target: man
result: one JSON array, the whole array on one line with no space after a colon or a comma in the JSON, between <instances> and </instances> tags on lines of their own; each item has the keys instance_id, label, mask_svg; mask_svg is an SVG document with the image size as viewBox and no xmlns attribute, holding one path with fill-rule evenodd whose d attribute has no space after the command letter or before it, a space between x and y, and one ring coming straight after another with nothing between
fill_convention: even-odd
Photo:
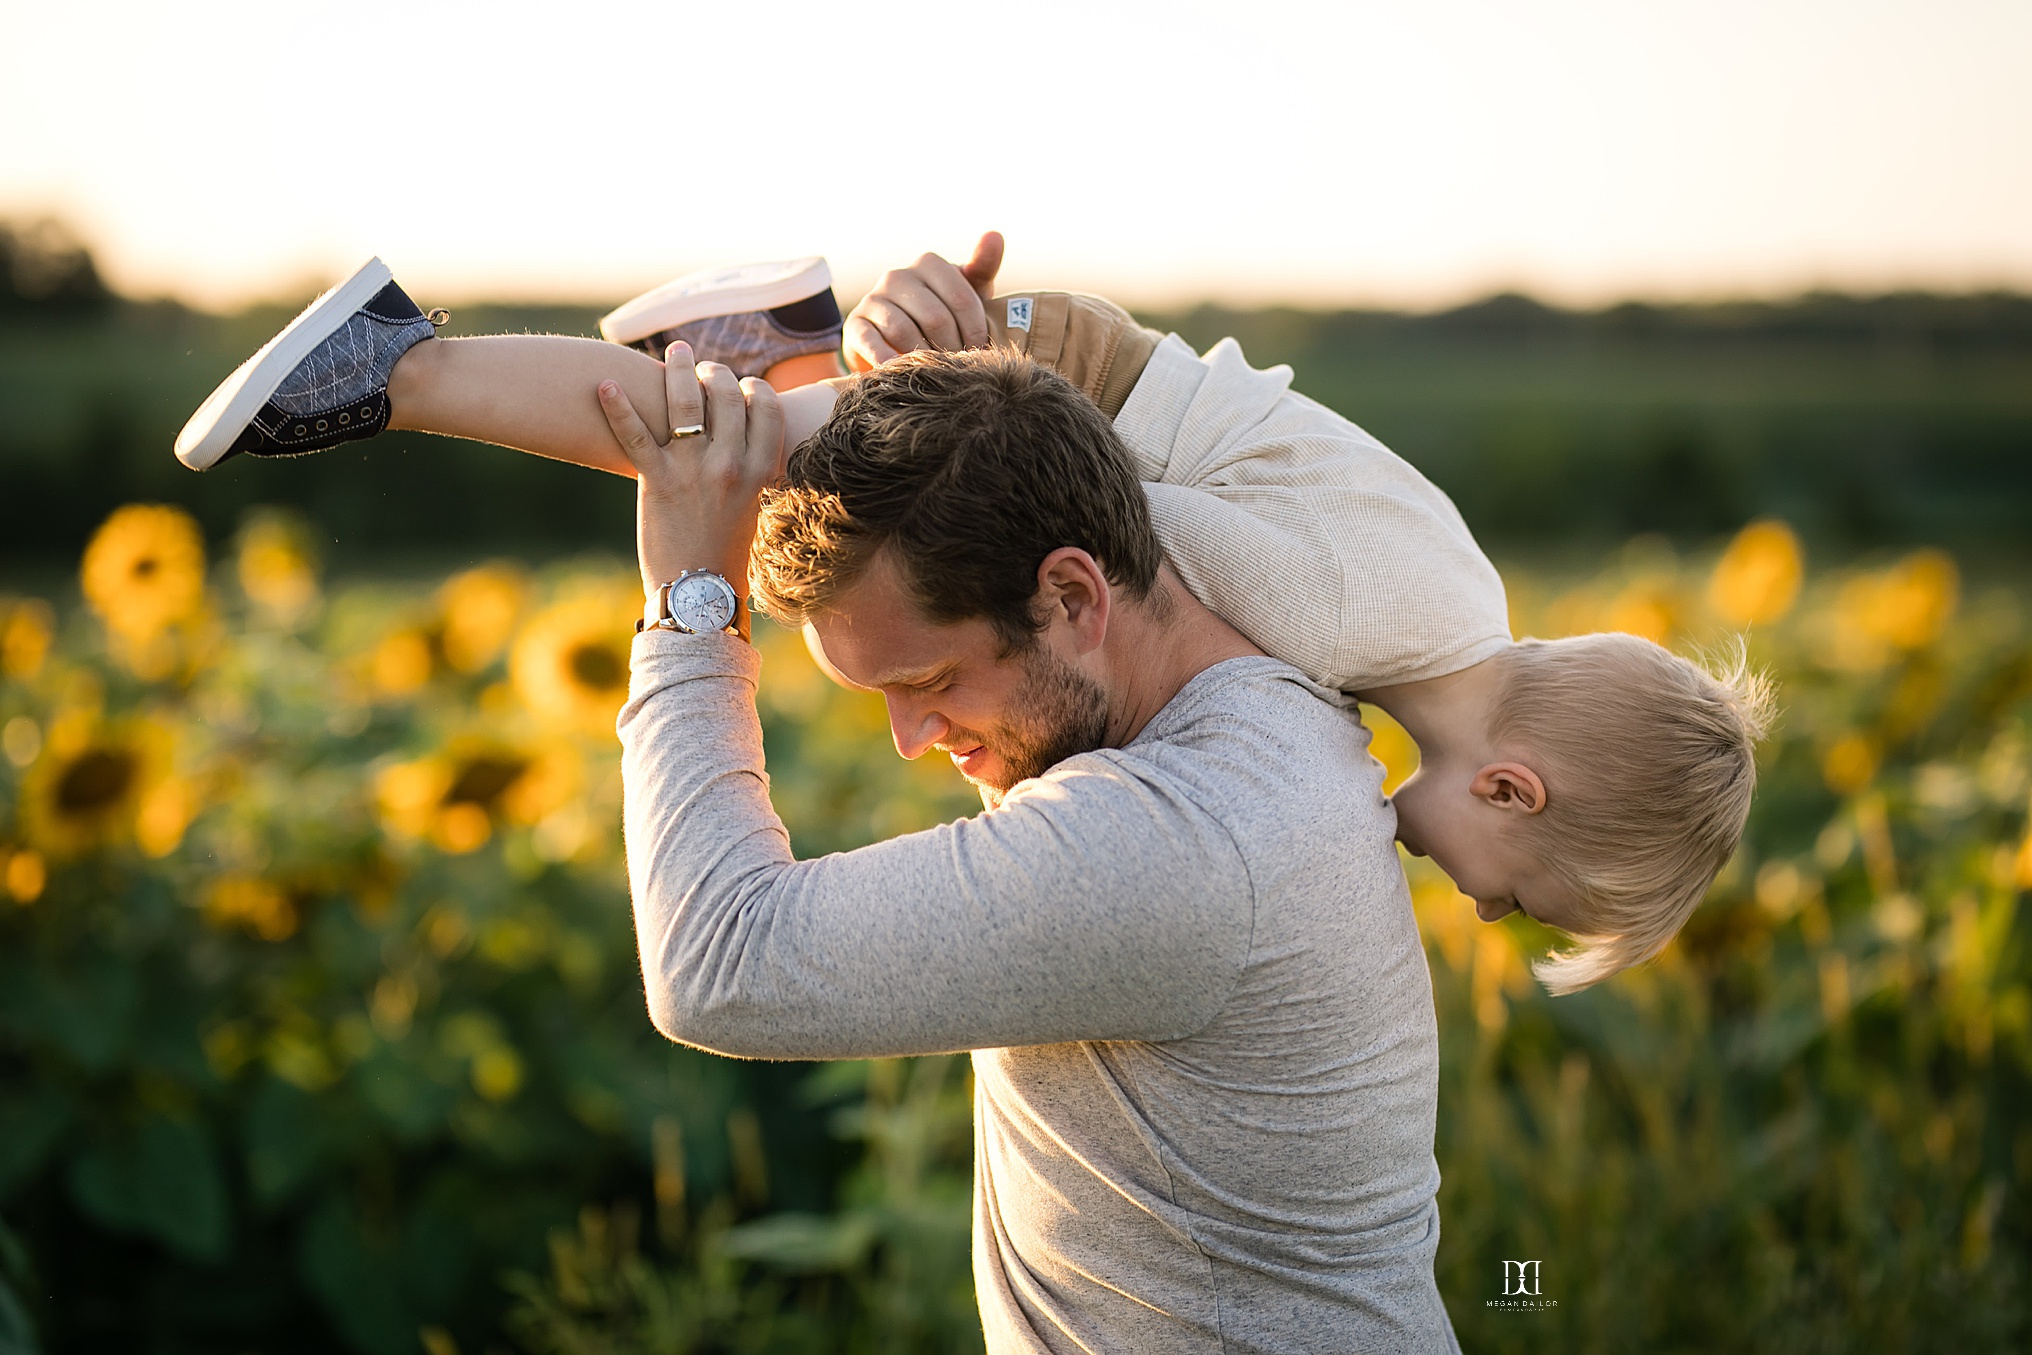
<instances>
[{"instance_id":1,"label":"man","mask_svg":"<svg viewBox=\"0 0 2032 1355\"><path fill-rule=\"evenodd\" d=\"M668 365L670 423L709 430L659 446L613 381L600 385L601 406L638 474L638 548L653 615L635 647L630 699L621 716L631 882L652 1018L669 1037L737 1056L826 1059L973 1050L976 1081L975 1277L991 1351L1455 1350L1434 1281L1436 1039L1428 978L1366 733L1330 692L1262 653L1194 599L1164 562L1134 465L1104 415L1061 378L1008 353L913 354L855 383L763 500L782 460L783 417L771 390L714 365ZM743 639L736 581L750 570L777 619L811 625L841 675L885 695L899 752L946 751L991 806L979 817L816 861L796 862L768 801L753 694L760 664Z\"/></svg>"}]
</instances>

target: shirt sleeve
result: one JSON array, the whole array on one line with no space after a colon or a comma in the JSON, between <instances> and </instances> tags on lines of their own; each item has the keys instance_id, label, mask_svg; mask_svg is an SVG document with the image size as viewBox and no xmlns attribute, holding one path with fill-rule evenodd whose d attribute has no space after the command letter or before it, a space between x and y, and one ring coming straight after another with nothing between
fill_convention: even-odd
<instances>
[{"instance_id":1,"label":"shirt sleeve","mask_svg":"<svg viewBox=\"0 0 2032 1355\"><path fill-rule=\"evenodd\" d=\"M1230 339L1199 356L1173 335L1158 346L1115 426L1137 460L1161 543L1193 594L1267 651L1324 685L1351 691L1441 675L1478 663L1510 643L1507 604L1500 578L1448 497L1420 473L1350 421L1289 390L1290 368L1252 369Z\"/></svg>"},{"instance_id":2,"label":"shirt sleeve","mask_svg":"<svg viewBox=\"0 0 2032 1355\"><path fill-rule=\"evenodd\" d=\"M1014 789L1000 807L967 820L810 861L794 860L785 829L771 807L753 698L760 656L732 637L646 632L634 644L630 697L621 714L627 861L651 1019L668 1038L738 1057L818 1059L889 1056L1082 1040L1169 1040L1195 1033L1214 1018L1247 961L1254 893L1240 855L1225 829L1123 749L1079 756Z\"/></svg>"}]
</instances>

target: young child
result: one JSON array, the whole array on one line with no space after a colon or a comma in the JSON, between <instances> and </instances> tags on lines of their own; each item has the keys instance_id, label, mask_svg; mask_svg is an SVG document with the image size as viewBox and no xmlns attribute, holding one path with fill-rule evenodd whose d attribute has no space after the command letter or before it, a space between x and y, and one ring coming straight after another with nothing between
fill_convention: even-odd
<instances>
[{"instance_id":1,"label":"young child","mask_svg":"<svg viewBox=\"0 0 2032 1355\"><path fill-rule=\"evenodd\" d=\"M1501 582L1445 494L1353 424L1289 389L1290 369L1252 370L1231 339L1200 356L1095 298L1040 292L989 299L1001 241L989 236L964 270L930 254L885 279L855 311L852 356L863 364L915 348L1003 342L1058 370L1107 412L1141 470L1161 544L1190 591L1265 650L1323 683L1379 704L1417 740L1422 766L1394 795L1401 842L1443 868L1490 922L1519 910L1583 943L1538 962L1538 975L1554 993L1572 992L1655 955L1676 933L1738 843L1754 786L1753 750L1769 716L1765 686L1740 668L1714 675L1646 640L1621 634L1513 642ZM195 414L176 444L180 459L202 470L233 454L298 455L395 427L462 436L632 476L595 394L610 379L649 425L681 438L699 430L703 414L666 396L663 364L614 344L553 336L500 336L430 341L435 328L376 260L318 301L222 384ZM664 349L674 365L698 356L782 384L787 446L813 432L831 411L842 325L821 260L692 275L629 303L602 321L610 340Z\"/></svg>"}]
</instances>

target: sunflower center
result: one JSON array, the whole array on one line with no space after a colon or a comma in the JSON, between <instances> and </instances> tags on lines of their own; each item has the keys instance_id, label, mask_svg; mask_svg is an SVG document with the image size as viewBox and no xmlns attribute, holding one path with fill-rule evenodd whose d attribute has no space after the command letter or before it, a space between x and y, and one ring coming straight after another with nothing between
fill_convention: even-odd
<instances>
[{"instance_id":1,"label":"sunflower center","mask_svg":"<svg viewBox=\"0 0 2032 1355\"><path fill-rule=\"evenodd\" d=\"M452 784L443 797L444 805L467 803L489 807L522 776L528 765L525 760L483 756L473 758L460 766Z\"/></svg>"},{"instance_id":2,"label":"sunflower center","mask_svg":"<svg viewBox=\"0 0 2032 1355\"><path fill-rule=\"evenodd\" d=\"M588 643L575 646L568 655L568 667L575 681L587 688L604 691L621 686L625 679L625 669L616 652L609 646Z\"/></svg>"},{"instance_id":3,"label":"sunflower center","mask_svg":"<svg viewBox=\"0 0 2032 1355\"><path fill-rule=\"evenodd\" d=\"M82 754L62 773L55 790L55 802L59 813L70 816L85 816L117 803L133 783L137 763L130 753L95 748Z\"/></svg>"}]
</instances>

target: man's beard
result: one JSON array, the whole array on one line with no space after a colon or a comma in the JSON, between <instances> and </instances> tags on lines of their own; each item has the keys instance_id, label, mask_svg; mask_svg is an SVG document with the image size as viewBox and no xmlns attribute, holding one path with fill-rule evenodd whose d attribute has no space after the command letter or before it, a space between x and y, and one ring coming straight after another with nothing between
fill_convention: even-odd
<instances>
[{"instance_id":1,"label":"man's beard","mask_svg":"<svg viewBox=\"0 0 2032 1355\"><path fill-rule=\"evenodd\" d=\"M982 741L1001 764L1000 784L977 783L991 808L1017 783L1040 775L1059 762L1105 745L1110 715L1106 693L1099 684L1039 644L1023 657L1024 680L1010 699L1011 719L997 725Z\"/></svg>"}]
</instances>

